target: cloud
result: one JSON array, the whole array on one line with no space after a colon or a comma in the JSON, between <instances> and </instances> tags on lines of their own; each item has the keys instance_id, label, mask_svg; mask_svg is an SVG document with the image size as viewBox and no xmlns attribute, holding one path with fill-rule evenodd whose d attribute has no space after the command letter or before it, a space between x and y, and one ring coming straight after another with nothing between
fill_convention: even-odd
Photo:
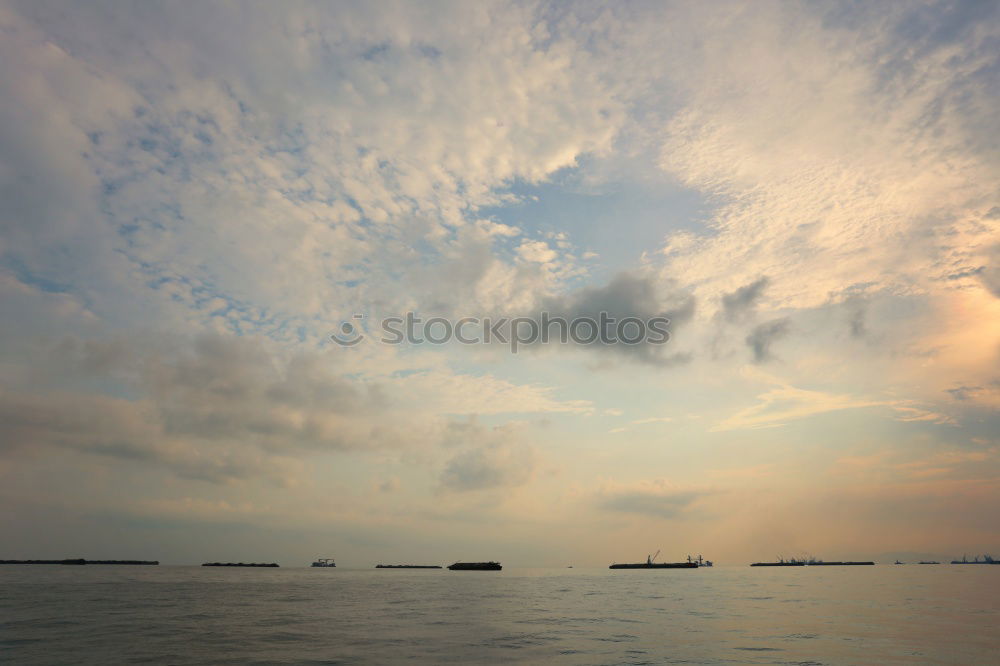
<instances>
[{"instance_id":1,"label":"cloud","mask_svg":"<svg viewBox=\"0 0 1000 666\"><path fill-rule=\"evenodd\" d=\"M786 384L757 396L760 401L757 405L742 410L713 427L711 431L720 431L747 428L773 427L783 425L789 421L838 410L863 408L885 404L884 402L862 399L851 396L801 389Z\"/></svg>"},{"instance_id":2,"label":"cloud","mask_svg":"<svg viewBox=\"0 0 1000 666\"><path fill-rule=\"evenodd\" d=\"M851 337L856 338L864 338L868 333L867 319L868 311L868 303L857 297L853 297L847 300L847 305L849 313L849 319L848 324Z\"/></svg>"},{"instance_id":3,"label":"cloud","mask_svg":"<svg viewBox=\"0 0 1000 666\"><path fill-rule=\"evenodd\" d=\"M940 425L955 425L956 421L952 417L923 408L897 403L886 403L897 412L897 420L905 422L928 422Z\"/></svg>"},{"instance_id":4,"label":"cloud","mask_svg":"<svg viewBox=\"0 0 1000 666\"><path fill-rule=\"evenodd\" d=\"M983 283L990 292L999 299L1000 297L1000 245L996 245L990 249L988 256L988 261L987 265L983 266L980 275ZM1000 217L1000 215L996 215L992 218Z\"/></svg>"},{"instance_id":5,"label":"cloud","mask_svg":"<svg viewBox=\"0 0 1000 666\"><path fill-rule=\"evenodd\" d=\"M697 500L711 493L705 490L687 489L679 488L661 480L645 481L629 485L609 483L600 491L597 502L599 507L606 511L629 513L668 519L675 518L683 514Z\"/></svg>"},{"instance_id":6,"label":"cloud","mask_svg":"<svg viewBox=\"0 0 1000 666\"><path fill-rule=\"evenodd\" d=\"M283 363L260 341L205 334L184 345L153 345L116 340L93 342L69 337L47 351L48 357L31 359L41 377L56 377L64 389L44 385L32 392L9 389L0 394L0 429L16 453L62 448L160 466L184 477L221 482L258 476L287 479L286 470L297 467L292 460L308 452L386 446L404 433L376 425L372 417L386 408L378 386L348 382L322 366L319 357L298 353ZM126 396L113 398L110 391Z\"/></svg>"},{"instance_id":7,"label":"cloud","mask_svg":"<svg viewBox=\"0 0 1000 666\"><path fill-rule=\"evenodd\" d=\"M865 10L868 20L846 22L837 8L800 11L800 6L774 4L753 9L730 7L727 25L712 31L712 43L728 46L698 49L695 37L689 66L674 73L693 92L666 124L660 164L665 170L719 202L705 230L698 234L686 229L667 237L665 271L699 282L703 298L724 293L728 287L768 275L768 299L785 307L818 307L828 295L860 282L872 284L871 291L920 294L941 288L933 283L963 267L974 267L983 248L995 242L996 222L982 218L979 211L996 196L987 183L995 182L997 118L987 112L994 94L996 23L983 24L969 5L951 7L953 34L945 41L928 18L946 9L906 6ZM761 47L780 34L793 35L781 51ZM977 279L972 275L959 283L964 286Z\"/></svg>"},{"instance_id":8,"label":"cloud","mask_svg":"<svg viewBox=\"0 0 1000 666\"><path fill-rule=\"evenodd\" d=\"M524 240L518 248L518 255L526 261L538 263L548 263L555 260L559 255L546 243L542 241L534 241Z\"/></svg>"},{"instance_id":9,"label":"cloud","mask_svg":"<svg viewBox=\"0 0 1000 666\"><path fill-rule=\"evenodd\" d=\"M674 420L672 417L651 417L630 421L628 425L630 426L639 425L645 425L657 423L668 423ZM629 430L628 426L615 428L609 431L611 433L616 433L625 432Z\"/></svg>"},{"instance_id":10,"label":"cloud","mask_svg":"<svg viewBox=\"0 0 1000 666\"><path fill-rule=\"evenodd\" d=\"M294 484L302 471L301 465L292 457L273 452L268 453L250 445L220 446L209 439L174 437L165 426L156 409L148 403L122 400L105 397L55 393L39 396L2 392L0 396L0 429L5 446L0 452L6 456L44 455L51 449L67 449L165 469L185 479L222 483L258 476L283 486Z\"/></svg>"},{"instance_id":11,"label":"cloud","mask_svg":"<svg viewBox=\"0 0 1000 666\"><path fill-rule=\"evenodd\" d=\"M52 449L66 449L159 467L186 478L223 482L260 477L288 484L302 469L300 459L344 451L426 450L456 435L445 414L523 412L554 410L587 411L589 407L578 403L561 405L538 386L519 387L489 376L462 376L439 370L426 370L400 378L372 373L360 376L344 367L345 354L284 351L265 338L253 339L206 333L187 340L83 340L72 337L35 349L35 354L20 360L32 369L23 373L11 363L11 380L24 377L34 385L13 383L0 390L0 455L22 457Z\"/></svg>"},{"instance_id":12,"label":"cloud","mask_svg":"<svg viewBox=\"0 0 1000 666\"><path fill-rule=\"evenodd\" d=\"M633 421L630 423L637 425L647 424L654 423L665 423L674 421L672 417L651 417Z\"/></svg>"},{"instance_id":13,"label":"cloud","mask_svg":"<svg viewBox=\"0 0 1000 666\"><path fill-rule=\"evenodd\" d=\"M613 354L643 363L665 366L681 364L690 361L690 354L675 350L676 331L693 318L696 310L696 298L671 281L640 273L624 272L616 275L604 285L588 287L544 299L541 304L541 310L570 322L580 317L597 322L602 312L619 321L634 317L646 322L653 318L662 317L669 319L670 340L661 345L646 339L637 344L582 344L578 346L597 353Z\"/></svg>"},{"instance_id":14,"label":"cloud","mask_svg":"<svg viewBox=\"0 0 1000 666\"><path fill-rule=\"evenodd\" d=\"M391 477L376 484L377 490L382 493L393 493L398 491L401 487L401 483L399 479L395 477Z\"/></svg>"},{"instance_id":15,"label":"cloud","mask_svg":"<svg viewBox=\"0 0 1000 666\"><path fill-rule=\"evenodd\" d=\"M941 425L954 424L955 420L950 416L933 411L913 401L894 399L877 399L798 388L766 375L758 375L764 379L778 385L757 396L759 403L739 411L711 428L713 432L741 429L770 428L784 426L788 422L835 411L876 407L887 408L896 413L896 420L907 422L922 421ZM750 372L751 377L756 373Z\"/></svg>"},{"instance_id":16,"label":"cloud","mask_svg":"<svg viewBox=\"0 0 1000 666\"><path fill-rule=\"evenodd\" d=\"M732 292L723 294L722 301L724 318L731 322L739 320L752 311L761 298L769 282L768 277L764 276Z\"/></svg>"},{"instance_id":17,"label":"cloud","mask_svg":"<svg viewBox=\"0 0 1000 666\"><path fill-rule=\"evenodd\" d=\"M487 429L480 427L471 428L467 435L466 448L452 457L445 465L440 477L441 488L448 491L463 492L515 487L526 484L530 480L537 465L537 456L533 448L519 439L519 428L510 427Z\"/></svg>"},{"instance_id":18,"label":"cloud","mask_svg":"<svg viewBox=\"0 0 1000 666\"><path fill-rule=\"evenodd\" d=\"M970 406L978 406L990 408L1000 405L1000 379L993 379L980 385L967 385L963 384L945 390L954 400L963 403L970 403Z\"/></svg>"},{"instance_id":19,"label":"cloud","mask_svg":"<svg viewBox=\"0 0 1000 666\"><path fill-rule=\"evenodd\" d=\"M746 338L746 343L753 353L753 359L756 364L766 362L774 358L771 352L771 347L774 342L787 336L791 330L790 319L785 317L766 322L756 326Z\"/></svg>"},{"instance_id":20,"label":"cloud","mask_svg":"<svg viewBox=\"0 0 1000 666\"><path fill-rule=\"evenodd\" d=\"M14 100L0 118L6 260L75 291L100 289L95 306L129 318L180 303L236 333L261 332L290 342L304 334L318 337L356 302L433 305L457 283L468 288L463 302L507 306L558 279L569 268L564 250L545 249L544 241L524 241L525 266L494 250L519 232L506 224L475 226L477 209L509 200L497 192L514 180L534 183L575 164L580 156L608 150L624 118L624 106L586 66L595 56L571 36L547 32L529 8L403 8L388 14L345 5L332 12L301 5L276 13L265 8L236 14L222 6L182 11L160 6L138 14L99 7L65 13L34 6L4 9L3 98ZM211 27L241 24L240 40ZM436 285L414 293L424 274Z\"/></svg>"},{"instance_id":21,"label":"cloud","mask_svg":"<svg viewBox=\"0 0 1000 666\"><path fill-rule=\"evenodd\" d=\"M982 393L985 389L981 386L964 386L964 385L945 390L956 400L964 401L977 394Z\"/></svg>"}]
</instances>

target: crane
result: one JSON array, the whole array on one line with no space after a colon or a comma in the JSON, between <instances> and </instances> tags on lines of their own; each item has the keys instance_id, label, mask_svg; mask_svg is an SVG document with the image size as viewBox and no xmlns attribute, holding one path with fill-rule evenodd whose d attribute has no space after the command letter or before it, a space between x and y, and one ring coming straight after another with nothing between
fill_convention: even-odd
<instances>
[{"instance_id":1,"label":"crane","mask_svg":"<svg viewBox=\"0 0 1000 666\"><path fill-rule=\"evenodd\" d=\"M659 549L655 554L651 556L647 556L647 564L651 565L656 558L660 553Z\"/></svg>"}]
</instances>

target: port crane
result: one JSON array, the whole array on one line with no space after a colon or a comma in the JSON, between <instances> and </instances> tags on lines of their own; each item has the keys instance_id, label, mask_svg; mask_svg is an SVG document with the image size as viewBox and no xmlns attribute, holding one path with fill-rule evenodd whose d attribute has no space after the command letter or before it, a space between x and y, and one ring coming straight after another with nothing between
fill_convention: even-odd
<instances>
[{"instance_id":1,"label":"port crane","mask_svg":"<svg viewBox=\"0 0 1000 666\"><path fill-rule=\"evenodd\" d=\"M653 564L653 562L660 553L662 551L658 550L657 550L655 554L651 556L647 556L647 564L649 565Z\"/></svg>"}]
</instances>

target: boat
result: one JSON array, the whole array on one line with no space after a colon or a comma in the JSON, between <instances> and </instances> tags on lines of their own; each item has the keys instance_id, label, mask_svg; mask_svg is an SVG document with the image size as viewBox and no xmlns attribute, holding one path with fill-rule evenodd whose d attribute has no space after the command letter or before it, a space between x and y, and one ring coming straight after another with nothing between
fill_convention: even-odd
<instances>
[{"instance_id":1,"label":"boat","mask_svg":"<svg viewBox=\"0 0 1000 666\"><path fill-rule=\"evenodd\" d=\"M953 560L950 564L1000 564L1000 560L994 560L989 554L985 554L981 560L978 555L970 562L965 554L961 560Z\"/></svg>"},{"instance_id":2,"label":"boat","mask_svg":"<svg viewBox=\"0 0 1000 666\"><path fill-rule=\"evenodd\" d=\"M894 563L894 564L899 565L905 564L897 559Z\"/></svg>"},{"instance_id":3,"label":"boat","mask_svg":"<svg viewBox=\"0 0 1000 666\"><path fill-rule=\"evenodd\" d=\"M647 557L646 563L613 563L608 569L695 569L699 566L697 562L690 560L686 562L668 563L656 563L655 560L661 551L658 550L656 554Z\"/></svg>"},{"instance_id":4,"label":"boat","mask_svg":"<svg viewBox=\"0 0 1000 666\"><path fill-rule=\"evenodd\" d=\"M695 562L700 567L713 567L713 562L709 560L704 560L700 553L696 558L692 558L692 556L688 555L687 560L689 562Z\"/></svg>"},{"instance_id":5,"label":"boat","mask_svg":"<svg viewBox=\"0 0 1000 666\"><path fill-rule=\"evenodd\" d=\"M808 566L815 567L846 567L867 566L871 566L875 564L874 562L825 562L822 561L818 562L810 562Z\"/></svg>"},{"instance_id":6,"label":"boat","mask_svg":"<svg viewBox=\"0 0 1000 666\"><path fill-rule=\"evenodd\" d=\"M762 562L752 563L750 567L772 567L795 566L805 566L806 562L805 560L797 560L794 558L790 558L789 560L779 557L776 562Z\"/></svg>"},{"instance_id":7,"label":"boat","mask_svg":"<svg viewBox=\"0 0 1000 666\"><path fill-rule=\"evenodd\" d=\"M333 558L319 558L311 564L311 567L324 568L335 568L336 564Z\"/></svg>"},{"instance_id":8,"label":"boat","mask_svg":"<svg viewBox=\"0 0 1000 666\"><path fill-rule=\"evenodd\" d=\"M936 561L920 561L919 564L940 564L940 562Z\"/></svg>"},{"instance_id":9,"label":"boat","mask_svg":"<svg viewBox=\"0 0 1000 666\"><path fill-rule=\"evenodd\" d=\"M446 568L450 570L469 571L469 570L482 571L498 571L502 569L500 562L491 561L489 562L456 562Z\"/></svg>"},{"instance_id":10,"label":"boat","mask_svg":"<svg viewBox=\"0 0 1000 666\"><path fill-rule=\"evenodd\" d=\"M377 569L441 569L441 565L418 565L408 564L390 565L378 564L374 567Z\"/></svg>"},{"instance_id":11,"label":"boat","mask_svg":"<svg viewBox=\"0 0 1000 666\"><path fill-rule=\"evenodd\" d=\"M809 559L799 560L791 558L787 561L780 557L777 562L760 562L751 564L752 567L775 566L846 566L869 565L874 565L874 561L824 561L811 557L807 558Z\"/></svg>"},{"instance_id":12,"label":"boat","mask_svg":"<svg viewBox=\"0 0 1000 666\"><path fill-rule=\"evenodd\" d=\"M207 567L244 567L267 568L276 568L280 566L276 563L245 563L241 562L237 563L228 562L230 563L213 562L211 563L204 563L200 566Z\"/></svg>"},{"instance_id":13,"label":"boat","mask_svg":"<svg viewBox=\"0 0 1000 666\"><path fill-rule=\"evenodd\" d=\"M52 560L43 560L33 559L31 560L0 560L0 564L44 564L67 565L83 565L87 564L96 565L159 565L159 561L133 560L96 560L74 559Z\"/></svg>"}]
</instances>

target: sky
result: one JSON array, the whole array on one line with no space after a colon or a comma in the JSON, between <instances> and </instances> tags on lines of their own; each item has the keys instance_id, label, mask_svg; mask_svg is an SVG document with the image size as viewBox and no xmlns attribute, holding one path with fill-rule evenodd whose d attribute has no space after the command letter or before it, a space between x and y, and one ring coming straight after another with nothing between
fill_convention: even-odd
<instances>
[{"instance_id":1,"label":"sky","mask_svg":"<svg viewBox=\"0 0 1000 666\"><path fill-rule=\"evenodd\" d=\"M300 565L332 556L343 566L497 558L509 566L604 566L661 551L669 561L700 553L722 565L808 554L823 558L952 557L1000 550L1000 70L1000 10L995 2L305 3L3 2L0 18L0 558L152 558L175 564L241 560ZM542 312L670 318L670 341L661 345L504 344L383 344L376 323L386 316L530 317ZM346 320L366 335L353 347L332 340Z\"/></svg>"}]
</instances>

